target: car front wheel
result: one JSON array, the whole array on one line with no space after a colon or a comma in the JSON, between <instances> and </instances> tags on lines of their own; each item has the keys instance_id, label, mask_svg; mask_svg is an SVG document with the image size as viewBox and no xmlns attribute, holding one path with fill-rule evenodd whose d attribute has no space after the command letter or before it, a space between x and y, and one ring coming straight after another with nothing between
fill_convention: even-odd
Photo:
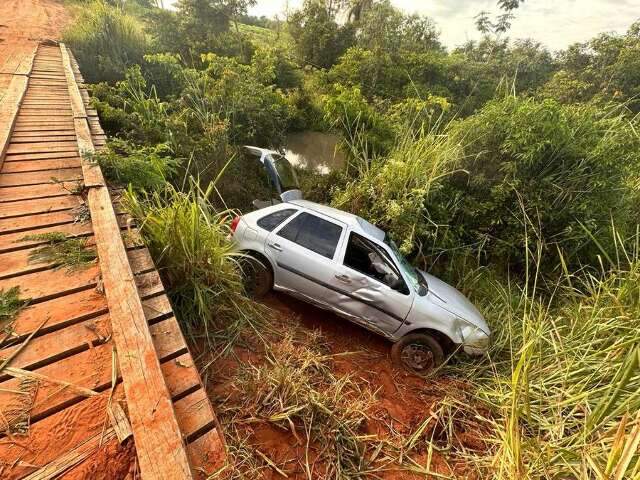
<instances>
[{"instance_id":1,"label":"car front wheel","mask_svg":"<svg viewBox=\"0 0 640 480\"><path fill-rule=\"evenodd\" d=\"M391 355L395 364L419 376L424 376L439 366L444 362L444 352L442 347L434 337L425 333L415 333L404 336L392 346Z\"/></svg>"}]
</instances>

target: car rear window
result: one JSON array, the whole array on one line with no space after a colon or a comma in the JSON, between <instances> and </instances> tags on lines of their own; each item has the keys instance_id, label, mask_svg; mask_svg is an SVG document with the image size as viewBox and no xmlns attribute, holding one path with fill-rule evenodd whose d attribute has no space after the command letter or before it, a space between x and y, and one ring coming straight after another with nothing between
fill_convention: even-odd
<instances>
[{"instance_id":1,"label":"car rear window","mask_svg":"<svg viewBox=\"0 0 640 480\"><path fill-rule=\"evenodd\" d=\"M330 259L333 258L336 248L342 232L342 227L333 223L313 215L303 212L295 218L278 232L277 235L323 256Z\"/></svg>"},{"instance_id":2,"label":"car rear window","mask_svg":"<svg viewBox=\"0 0 640 480\"><path fill-rule=\"evenodd\" d=\"M297 211L296 209L283 209L272 213L265 216L261 218L257 221L257 225L262 228L268 231L272 231L283 222Z\"/></svg>"}]
</instances>

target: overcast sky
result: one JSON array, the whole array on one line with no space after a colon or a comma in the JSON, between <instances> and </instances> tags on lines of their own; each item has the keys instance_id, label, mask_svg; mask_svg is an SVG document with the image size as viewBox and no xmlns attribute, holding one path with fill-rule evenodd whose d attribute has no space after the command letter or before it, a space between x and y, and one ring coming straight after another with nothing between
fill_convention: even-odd
<instances>
[{"instance_id":1,"label":"overcast sky","mask_svg":"<svg viewBox=\"0 0 640 480\"><path fill-rule=\"evenodd\" d=\"M611 32L624 33L632 23L640 18L640 0L526 0L517 12L509 35L513 38L532 38L543 43L553 50L566 48L571 43L585 41L602 32ZM474 26L474 17L482 10L496 12L496 0L392 0L393 4L407 12L415 12L429 16L436 21L441 32L441 40L449 47L454 47L470 39L476 39L479 35ZM288 5L290 9L299 7L303 0L258 0L258 4L250 10L252 14L272 16L283 13Z\"/></svg>"}]
</instances>

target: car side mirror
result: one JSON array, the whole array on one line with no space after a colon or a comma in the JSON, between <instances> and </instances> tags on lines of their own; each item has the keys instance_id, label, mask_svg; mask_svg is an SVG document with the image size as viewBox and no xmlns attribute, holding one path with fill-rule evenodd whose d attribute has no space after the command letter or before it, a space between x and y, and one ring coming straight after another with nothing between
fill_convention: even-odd
<instances>
[{"instance_id":1,"label":"car side mirror","mask_svg":"<svg viewBox=\"0 0 640 480\"><path fill-rule=\"evenodd\" d=\"M426 296L428 292L428 290L426 286L422 284L420 284L417 292L419 296Z\"/></svg>"}]
</instances>

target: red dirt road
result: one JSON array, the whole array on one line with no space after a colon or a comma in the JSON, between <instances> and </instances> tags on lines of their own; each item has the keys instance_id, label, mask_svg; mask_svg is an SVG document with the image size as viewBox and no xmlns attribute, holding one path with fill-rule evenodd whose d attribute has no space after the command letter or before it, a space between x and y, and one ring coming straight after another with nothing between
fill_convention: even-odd
<instances>
[{"instance_id":1,"label":"red dirt road","mask_svg":"<svg viewBox=\"0 0 640 480\"><path fill-rule=\"evenodd\" d=\"M24 57L32 52L38 41L48 39L55 40L59 39L65 26L71 17L64 7L61 0L1 0L0 5L0 98L11 80L11 76Z\"/></svg>"}]
</instances>

